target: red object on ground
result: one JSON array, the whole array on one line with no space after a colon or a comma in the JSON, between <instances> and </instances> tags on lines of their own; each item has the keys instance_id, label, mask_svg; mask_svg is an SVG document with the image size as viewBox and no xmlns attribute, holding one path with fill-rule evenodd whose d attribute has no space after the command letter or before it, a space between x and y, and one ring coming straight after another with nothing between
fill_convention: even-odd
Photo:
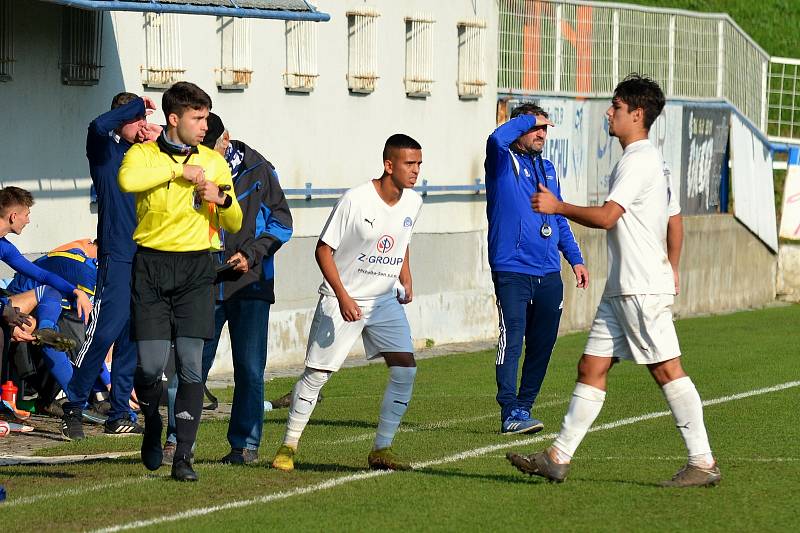
<instances>
[{"instance_id":1,"label":"red object on ground","mask_svg":"<svg viewBox=\"0 0 800 533\"><path fill-rule=\"evenodd\" d=\"M2 400L7 401L15 406L18 389L10 379L1 387L2 391Z\"/></svg>"}]
</instances>

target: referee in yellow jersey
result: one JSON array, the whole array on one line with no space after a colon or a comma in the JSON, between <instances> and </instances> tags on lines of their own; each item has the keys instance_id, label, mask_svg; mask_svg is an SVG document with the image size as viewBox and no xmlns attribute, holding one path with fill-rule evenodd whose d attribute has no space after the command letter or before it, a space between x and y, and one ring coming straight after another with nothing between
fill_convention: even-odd
<instances>
[{"instance_id":1,"label":"referee in yellow jersey","mask_svg":"<svg viewBox=\"0 0 800 533\"><path fill-rule=\"evenodd\" d=\"M133 236L138 248L133 263L132 302L134 337L137 342L139 355L134 385L145 420L145 429L141 451L142 461L149 470L156 470L162 463L161 433L163 424L158 409L162 388L162 375L174 340L179 381L175 404L177 445L171 472L173 478L180 481L197 481L197 476L192 467L192 449L201 417L203 394L201 363L204 340L214 337L214 305L213 286L215 272L209 251L211 225L235 234L241 227L242 211L232 191L232 179L228 165L220 154L200 144L207 130L207 118L212 105L210 97L195 84L179 81L163 94L162 105L168 125L156 142L135 145L128 150L119 171L119 184L122 191L136 193L137 226Z\"/></svg>"}]
</instances>

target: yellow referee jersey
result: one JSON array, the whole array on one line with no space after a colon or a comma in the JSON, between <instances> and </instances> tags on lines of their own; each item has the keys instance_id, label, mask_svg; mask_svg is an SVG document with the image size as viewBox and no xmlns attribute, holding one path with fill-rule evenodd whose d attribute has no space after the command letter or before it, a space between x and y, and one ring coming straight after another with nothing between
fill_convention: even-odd
<instances>
[{"instance_id":1,"label":"yellow referee jersey","mask_svg":"<svg viewBox=\"0 0 800 533\"><path fill-rule=\"evenodd\" d=\"M156 142L133 145L124 156L118 177L121 191L136 193L136 208L138 224L134 232L133 239L138 245L157 250L179 252L208 250L211 246L212 227L220 227L234 234L240 230L242 219L242 211L236 199L228 164L220 154L202 145L198 146L199 152L190 156L184 163L186 156L180 155L171 156L161 151ZM232 198L232 204L225 208L204 202L196 207L194 200L194 184L182 178L184 164L196 165L204 168L206 179L218 184L231 186L227 193Z\"/></svg>"}]
</instances>

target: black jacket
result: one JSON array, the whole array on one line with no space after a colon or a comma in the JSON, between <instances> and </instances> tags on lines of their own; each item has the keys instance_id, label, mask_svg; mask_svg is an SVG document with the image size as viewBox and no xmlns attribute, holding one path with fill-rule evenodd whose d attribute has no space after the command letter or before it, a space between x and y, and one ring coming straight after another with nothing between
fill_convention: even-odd
<instances>
[{"instance_id":1,"label":"black jacket","mask_svg":"<svg viewBox=\"0 0 800 533\"><path fill-rule=\"evenodd\" d=\"M292 217L273 165L257 152L241 141L233 140L232 144L236 150L243 151L244 156L238 172L233 178L235 193L243 213L242 227L238 233L234 234L221 231L221 239L225 251L215 254L216 262L221 265L237 252L241 252L248 260L250 270L244 274L231 270L221 272L217 278L216 297L218 301L234 298L264 299L274 304L274 254L292 236Z\"/></svg>"}]
</instances>

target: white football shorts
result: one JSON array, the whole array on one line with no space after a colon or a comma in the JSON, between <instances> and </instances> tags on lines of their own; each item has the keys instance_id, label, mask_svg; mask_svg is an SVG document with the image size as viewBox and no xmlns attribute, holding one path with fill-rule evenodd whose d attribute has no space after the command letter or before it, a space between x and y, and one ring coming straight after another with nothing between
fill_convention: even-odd
<instances>
[{"instance_id":1,"label":"white football shorts","mask_svg":"<svg viewBox=\"0 0 800 533\"><path fill-rule=\"evenodd\" d=\"M681 355L679 343L673 322L671 309L674 299L674 295L664 294L649 294L609 297L603 297L598 307L589 335L584 354L602 357L613 357L632 360L638 364L652 364L672 359Z\"/></svg>"},{"instance_id":2,"label":"white football shorts","mask_svg":"<svg viewBox=\"0 0 800 533\"><path fill-rule=\"evenodd\" d=\"M319 300L310 329L305 363L307 367L321 370L338 371L360 335L363 340L367 359L373 359L386 352L407 353L414 353L409 324L402 305L393 297L381 300L369 305L359 302L362 312L362 319L354 322L346 322L341 315L336 297L322 295Z\"/></svg>"}]
</instances>

